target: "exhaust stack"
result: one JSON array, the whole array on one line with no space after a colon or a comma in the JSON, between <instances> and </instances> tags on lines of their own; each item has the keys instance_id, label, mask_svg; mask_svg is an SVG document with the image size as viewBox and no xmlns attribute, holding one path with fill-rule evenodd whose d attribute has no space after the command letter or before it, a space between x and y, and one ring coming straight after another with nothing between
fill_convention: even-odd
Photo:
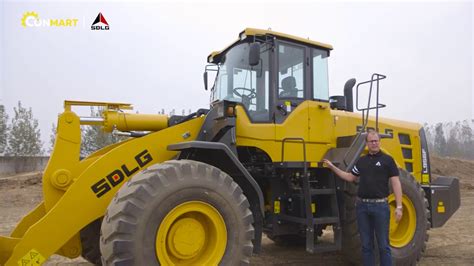
<instances>
[{"instance_id":1,"label":"exhaust stack","mask_svg":"<svg viewBox=\"0 0 474 266\"><path fill-rule=\"evenodd\" d=\"M344 86L344 95L346 99L346 110L350 112L353 112L354 107L353 104L353 87L354 87L356 83L356 79L354 78L352 78L347 81Z\"/></svg>"}]
</instances>

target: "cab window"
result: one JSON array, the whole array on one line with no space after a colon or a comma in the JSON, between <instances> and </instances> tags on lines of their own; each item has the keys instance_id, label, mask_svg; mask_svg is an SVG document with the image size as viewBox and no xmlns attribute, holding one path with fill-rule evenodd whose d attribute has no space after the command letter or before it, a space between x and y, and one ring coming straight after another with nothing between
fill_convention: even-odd
<instances>
[{"instance_id":1,"label":"cab window","mask_svg":"<svg viewBox=\"0 0 474 266\"><path fill-rule=\"evenodd\" d=\"M278 47L278 80L279 88L278 92L279 98L304 98L304 49L299 47L294 46L280 43Z\"/></svg>"},{"instance_id":2,"label":"cab window","mask_svg":"<svg viewBox=\"0 0 474 266\"><path fill-rule=\"evenodd\" d=\"M258 65L254 66L250 66L248 62L248 55L249 43L243 43L234 47L228 51L219 64L219 70L217 75L215 84L212 90L211 101L226 100L242 103L246 110L250 118L254 122L267 122L270 120L269 103L269 49L268 45L261 45L260 61Z\"/></svg>"},{"instance_id":3,"label":"cab window","mask_svg":"<svg viewBox=\"0 0 474 266\"><path fill-rule=\"evenodd\" d=\"M313 99L318 100L328 101L329 97L328 78L328 52L323 50L313 49L312 50L313 77Z\"/></svg>"}]
</instances>

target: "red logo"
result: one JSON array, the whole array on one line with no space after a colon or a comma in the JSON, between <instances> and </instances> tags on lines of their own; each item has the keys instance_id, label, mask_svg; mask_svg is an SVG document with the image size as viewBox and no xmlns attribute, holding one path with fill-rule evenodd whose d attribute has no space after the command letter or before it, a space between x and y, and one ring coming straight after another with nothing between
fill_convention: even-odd
<instances>
[{"instance_id":1,"label":"red logo","mask_svg":"<svg viewBox=\"0 0 474 266\"><path fill-rule=\"evenodd\" d=\"M92 25L91 26L91 30L109 30L109 25L105 18L102 14L101 11L97 16Z\"/></svg>"}]
</instances>

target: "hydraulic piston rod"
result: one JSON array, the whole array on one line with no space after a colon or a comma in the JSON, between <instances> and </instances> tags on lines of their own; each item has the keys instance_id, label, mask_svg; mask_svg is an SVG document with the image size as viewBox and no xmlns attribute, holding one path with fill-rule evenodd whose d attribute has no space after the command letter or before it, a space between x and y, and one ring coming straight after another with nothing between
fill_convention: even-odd
<instances>
[{"instance_id":1,"label":"hydraulic piston rod","mask_svg":"<svg viewBox=\"0 0 474 266\"><path fill-rule=\"evenodd\" d=\"M157 131L168 127L168 115L152 114L141 114L127 113L122 110L131 110L132 108L131 104L119 103L93 102L71 101L65 101L65 107L66 111L71 111L71 106L97 106L102 108L102 110L99 117L81 117L80 120L81 125L89 125L102 126L102 129L107 132L112 132L113 130L124 131Z\"/></svg>"}]
</instances>

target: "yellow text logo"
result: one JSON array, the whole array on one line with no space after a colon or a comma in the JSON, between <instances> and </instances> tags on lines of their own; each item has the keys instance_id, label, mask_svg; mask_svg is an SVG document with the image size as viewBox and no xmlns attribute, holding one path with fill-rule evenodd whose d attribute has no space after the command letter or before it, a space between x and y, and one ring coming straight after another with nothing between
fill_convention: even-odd
<instances>
[{"instance_id":1,"label":"yellow text logo","mask_svg":"<svg viewBox=\"0 0 474 266\"><path fill-rule=\"evenodd\" d=\"M25 12L21 20L21 25L26 28L27 27L76 27L78 24L78 19L76 18L49 18L43 19L39 17L38 13L34 12Z\"/></svg>"}]
</instances>

